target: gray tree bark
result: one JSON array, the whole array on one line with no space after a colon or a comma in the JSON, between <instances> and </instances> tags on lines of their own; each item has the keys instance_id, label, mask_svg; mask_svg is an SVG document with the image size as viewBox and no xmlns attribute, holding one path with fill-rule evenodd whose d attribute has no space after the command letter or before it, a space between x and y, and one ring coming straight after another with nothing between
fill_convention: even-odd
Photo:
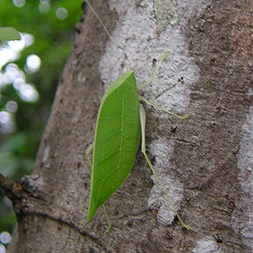
<instances>
[{"instance_id":1,"label":"gray tree bark","mask_svg":"<svg viewBox=\"0 0 253 253\"><path fill-rule=\"evenodd\" d=\"M59 85L49 121L42 140L33 174L24 178L22 182L21 197L13 202L18 221L8 252L194 252L253 252L252 198L253 136L253 108L251 25L252 1L171 0L163 1L107 1L93 0L91 4L110 32L110 38L90 9L86 5L82 21L77 25L77 33L72 52ZM103 212L100 208L91 222L86 221L89 197L90 176L91 172L85 157L85 150L93 140L97 113L102 96L109 85L127 70L133 69L138 83L142 83L148 79L156 66L159 59L167 51L168 55L162 64L157 78L150 86L143 89L142 94L153 103L179 114L191 113L188 120L180 121L145 105L147 113L147 149L155 168L185 223L193 227L196 231L188 231L181 226L163 195L141 153L137 154L136 162L129 177L119 190L107 201L106 207L113 224L110 234L104 234L107 224ZM171 124L176 126L176 131L171 131Z\"/></svg>"}]
</instances>

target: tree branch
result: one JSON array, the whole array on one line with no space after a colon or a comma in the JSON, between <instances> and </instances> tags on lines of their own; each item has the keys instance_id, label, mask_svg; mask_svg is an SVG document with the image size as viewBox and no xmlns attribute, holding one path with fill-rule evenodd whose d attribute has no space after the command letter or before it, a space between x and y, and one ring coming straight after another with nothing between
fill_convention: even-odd
<instances>
[{"instance_id":1,"label":"tree branch","mask_svg":"<svg viewBox=\"0 0 253 253\"><path fill-rule=\"evenodd\" d=\"M9 178L4 176L4 175L0 173L0 189L9 199L13 201L13 200L21 198L23 195L23 187L19 183L15 182Z\"/></svg>"}]
</instances>

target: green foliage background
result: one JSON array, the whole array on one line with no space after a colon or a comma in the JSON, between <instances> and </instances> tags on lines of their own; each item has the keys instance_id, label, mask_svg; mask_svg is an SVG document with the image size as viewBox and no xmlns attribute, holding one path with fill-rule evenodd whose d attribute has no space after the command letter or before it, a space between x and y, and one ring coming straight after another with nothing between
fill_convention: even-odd
<instances>
[{"instance_id":1,"label":"green foliage background","mask_svg":"<svg viewBox=\"0 0 253 253\"><path fill-rule=\"evenodd\" d=\"M48 1L51 7L50 11L42 14L39 9L40 0L28 0L23 7L16 7L11 0L0 0L0 27L15 27L19 32L32 34L35 38L35 42L30 46L23 50L19 59L15 62L21 70L24 70L27 56L34 54L40 57L41 61L41 66L39 70L32 74L26 74L26 82L34 84L40 96L39 100L35 103L28 103L21 100L12 85L7 85L1 90L0 105L0 111L4 109L7 101L12 100L18 104L18 109L14 115L17 128L15 132L9 135L0 134L0 172L6 176L10 177L14 180L18 180L23 176L32 172L34 162L42 133L48 118L58 81L61 75L68 56L71 51L71 47L73 40L75 27L82 15L81 0L54 0ZM0 191L0 232L5 231L11 232L15 223L15 217L7 200ZM63 20L58 19L56 15L56 9L63 7L69 12L67 18Z\"/></svg>"}]
</instances>

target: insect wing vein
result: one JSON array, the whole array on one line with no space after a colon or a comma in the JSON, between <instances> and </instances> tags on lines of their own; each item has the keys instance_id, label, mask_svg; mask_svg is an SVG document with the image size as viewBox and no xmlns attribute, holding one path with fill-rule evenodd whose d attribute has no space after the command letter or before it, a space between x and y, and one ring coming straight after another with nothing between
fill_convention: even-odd
<instances>
[{"instance_id":1,"label":"insect wing vein","mask_svg":"<svg viewBox=\"0 0 253 253\"><path fill-rule=\"evenodd\" d=\"M96 211L120 186L124 181L130 172L134 162L140 139L139 99L137 91L136 82L133 72L128 72L115 81L108 89L101 103L97 121L92 169L91 192L88 219L89 220L93 217Z\"/></svg>"}]
</instances>

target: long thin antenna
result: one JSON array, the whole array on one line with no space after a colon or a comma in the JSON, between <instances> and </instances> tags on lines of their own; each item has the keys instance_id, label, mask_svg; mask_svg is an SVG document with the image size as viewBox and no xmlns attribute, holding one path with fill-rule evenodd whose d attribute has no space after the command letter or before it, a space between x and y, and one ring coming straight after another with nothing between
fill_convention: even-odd
<instances>
[{"instance_id":1,"label":"long thin antenna","mask_svg":"<svg viewBox=\"0 0 253 253\"><path fill-rule=\"evenodd\" d=\"M104 24L96 12L93 8L91 4L90 4L88 0L86 0L87 3L96 17L98 19L102 26L105 30L109 37L112 38L112 37Z\"/></svg>"}]
</instances>

